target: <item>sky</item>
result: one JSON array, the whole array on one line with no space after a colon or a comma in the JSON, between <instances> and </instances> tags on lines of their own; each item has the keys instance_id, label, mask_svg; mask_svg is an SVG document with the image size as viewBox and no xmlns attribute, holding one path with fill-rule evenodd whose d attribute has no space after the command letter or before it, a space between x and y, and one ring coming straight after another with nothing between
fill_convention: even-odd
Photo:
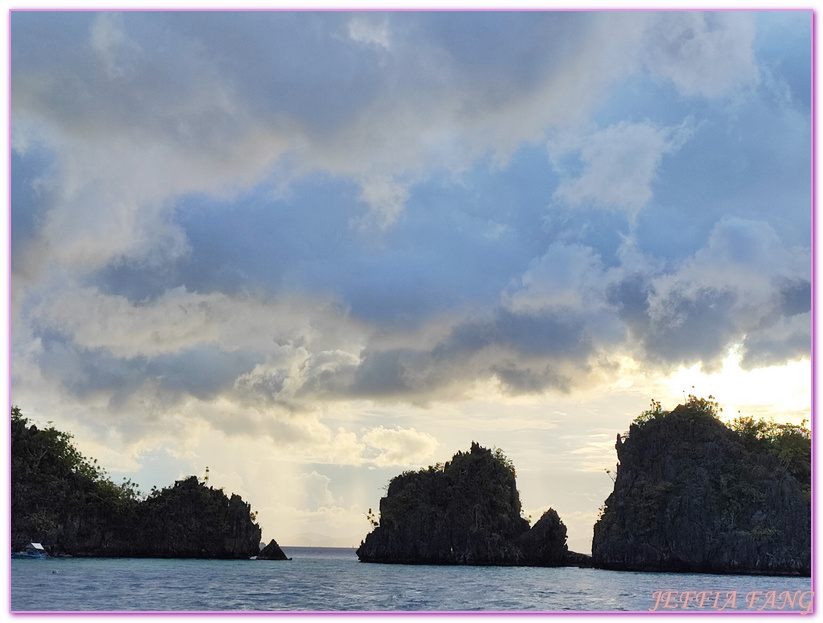
<instances>
[{"instance_id":1,"label":"sky","mask_svg":"<svg viewBox=\"0 0 823 623\"><path fill-rule=\"evenodd\" d=\"M689 394L717 397L727 421L740 414L798 423L811 416L812 149L811 12L520 12L12 12L10 19L10 398L31 420L69 431L84 454L98 459L115 481L130 477L146 492L192 473L251 502L267 540L287 545L357 546L369 530L367 511L377 508L391 477L448 459L474 442L501 449L515 464L524 513L535 521L551 506L568 527L570 549L589 553L593 525L611 488L615 438L655 399L671 410Z\"/></svg>"}]
</instances>

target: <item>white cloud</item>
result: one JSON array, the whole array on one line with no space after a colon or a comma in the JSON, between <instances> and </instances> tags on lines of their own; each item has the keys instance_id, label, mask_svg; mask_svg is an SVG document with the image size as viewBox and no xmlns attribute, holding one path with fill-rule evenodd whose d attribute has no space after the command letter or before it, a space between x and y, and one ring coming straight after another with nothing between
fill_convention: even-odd
<instances>
[{"instance_id":1,"label":"white cloud","mask_svg":"<svg viewBox=\"0 0 823 623\"><path fill-rule=\"evenodd\" d=\"M347 25L349 37L353 40L369 45L375 45L386 49L390 48L390 36L388 22L385 16L378 16L371 13L366 12L353 15L349 20Z\"/></svg>"},{"instance_id":2,"label":"white cloud","mask_svg":"<svg viewBox=\"0 0 823 623\"><path fill-rule=\"evenodd\" d=\"M388 176L382 175L375 176L368 176L361 181L361 199L371 207L371 211L369 215L360 219L355 225L360 229L369 229L371 224L382 231L394 225L402 213L408 196L408 189Z\"/></svg>"},{"instance_id":3,"label":"white cloud","mask_svg":"<svg viewBox=\"0 0 823 623\"><path fill-rule=\"evenodd\" d=\"M331 299L294 296L267 304L248 296L234 298L221 293L202 294L179 287L167 291L155 300L140 304L132 303L125 296L105 294L96 288L67 288L57 291L37 307L32 316L43 327L50 327L68 333L78 345L88 349L103 348L120 358L177 353L199 345L214 345L227 351L245 349L269 354L277 360L285 356L287 350L306 359L304 347L310 344L322 350L327 345L345 346L357 351L365 335Z\"/></svg>"},{"instance_id":4,"label":"white cloud","mask_svg":"<svg viewBox=\"0 0 823 623\"><path fill-rule=\"evenodd\" d=\"M364 455L366 450L366 446L363 442L358 440L357 436L354 432L348 431L340 426L331 441L323 459L333 464L348 465L360 465L364 463Z\"/></svg>"},{"instance_id":5,"label":"white cloud","mask_svg":"<svg viewBox=\"0 0 823 623\"><path fill-rule=\"evenodd\" d=\"M701 362L708 371L720 366L728 348L740 345L752 350L750 359L757 362L762 347L787 324L785 318L796 316L806 318L811 306L811 258L809 249L786 247L768 223L727 216L715 225L705 246L674 270L651 277L648 301L648 324L641 339L652 359L663 359L679 363ZM803 329L804 320L792 321L791 341L767 345L767 349L783 361L810 354L810 325ZM765 358L763 362L773 364L780 361Z\"/></svg>"},{"instance_id":6,"label":"white cloud","mask_svg":"<svg viewBox=\"0 0 823 623\"><path fill-rule=\"evenodd\" d=\"M362 198L373 210L372 224L383 230L396 222L408 195L407 181L435 168L463 171L478 157L490 152L505 159L522 140L539 140L547 125L580 116L624 67L616 67L614 48L632 44L625 30L633 31L631 21L616 29L599 16L570 15L576 29L596 31L597 46L582 44L583 38L538 57L540 68L518 83L505 71L469 79L464 60L443 52L449 41L413 38L391 43L393 62L380 67L352 52L352 62L367 62L368 98L358 91L315 94L323 100L333 97L348 114L331 130L318 130L312 106L299 107L297 114L282 114L277 107L289 108L300 90L279 89L269 111L247 96L258 91L259 76L225 73L239 51L228 45L216 54L203 34L192 28L178 34L170 24L156 34L164 44L139 45L137 29L129 29L130 15L102 14L96 17L89 32L89 46L102 66L99 74L92 66L77 75L78 87L89 95L70 106L61 77L77 70L53 58L35 72L13 74L12 115L16 146L23 147L44 136L59 158L57 197L43 228L55 258L65 267L96 268L119 259L165 261L186 253L186 241L170 218L175 199L184 193L201 192L227 195L259 182L283 183L316 170L349 177L362 185ZM415 24L415 15L399 14L377 17L361 14L348 18L349 35L358 46L365 41L385 47L392 20ZM406 84L399 76L412 74L431 78ZM304 75L284 75L277 78L299 84ZM149 50L166 46L168 57L154 56ZM528 44L539 48L546 43L542 36ZM128 64L121 61L122 51L131 51ZM336 24L330 19L327 36L333 36ZM406 27L406 37L413 36L415 26ZM517 45L508 54L523 55ZM572 32L555 36L572 38Z\"/></svg>"},{"instance_id":7,"label":"white cloud","mask_svg":"<svg viewBox=\"0 0 823 623\"><path fill-rule=\"evenodd\" d=\"M692 11L677 12L659 11L648 14L649 23L644 35L645 44L641 60L652 75L671 80L683 94L691 96L721 97L757 84L759 77L754 51L755 27L754 17L751 13L732 11L704 12Z\"/></svg>"},{"instance_id":8,"label":"white cloud","mask_svg":"<svg viewBox=\"0 0 823 623\"><path fill-rule=\"evenodd\" d=\"M113 79L124 72L118 66L117 56L119 51L127 40L122 28L122 14L105 12L98 15L91 28L91 44L104 66L109 77Z\"/></svg>"},{"instance_id":9,"label":"white cloud","mask_svg":"<svg viewBox=\"0 0 823 623\"><path fill-rule=\"evenodd\" d=\"M366 432L362 437L363 441L369 446L378 451L377 455L369 460L379 466L406 465L420 465L431 459L438 445L437 440L430 434L418 431L413 428L404 428L398 427L390 429L379 426Z\"/></svg>"},{"instance_id":10,"label":"white cloud","mask_svg":"<svg viewBox=\"0 0 823 623\"><path fill-rule=\"evenodd\" d=\"M335 499L329 488L331 480L328 476L322 475L315 471L308 473L300 473L297 484L301 497L298 508L312 510L323 507L330 508L335 504Z\"/></svg>"},{"instance_id":11,"label":"white cloud","mask_svg":"<svg viewBox=\"0 0 823 623\"><path fill-rule=\"evenodd\" d=\"M675 152L693 133L691 120L686 120L681 126L664 128L648 122L640 123L621 122L604 129L582 134L565 133L549 140L548 149L553 166L563 179L554 194L553 199L573 206L590 205L619 210L632 218L652 199L652 186L664 156ZM569 166L569 159L580 159L577 167Z\"/></svg>"},{"instance_id":12,"label":"white cloud","mask_svg":"<svg viewBox=\"0 0 823 623\"><path fill-rule=\"evenodd\" d=\"M504 304L514 312L532 314L548 310L571 310L580 312L603 304L605 280L605 270L599 258L590 247L577 244L556 243L552 243L545 254L531 262L527 271L503 293Z\"/></svg>"},{"instance_id":13,"label":"white cloud","mask_svg":"<svg viewBox=\"0 0 823 623\"><path fill-rule=\"evenodd\" d=\"M258 75L225 72L247 47L223 46L219 55L209 47L208 30L177 33L171 23L155 33L161 43L140 45L146 33L130 27L131 15L103 13L95 17L88 34L88 45L102 65L98 73L92 66L77 74L78 86L88 97L69 102L62 77L78 71L58 57L30 72L12 75L12 124L18 147L46 138L59 157L57 195L43 230L55 258L65 267L95 268L118 259L163 262L187 253L186 240L170 216L176 197L191 192L230 194L259 182L281 184L318 169L360 182L363 199L374 211L364 222L385 229L396 223L408 197L410 181L438 168L461 172L486 153L504 161L523 141L540 141L549 127L583 118L607 87L636 68L638 53L655 74L673 79L686 93L720 94L756 79L751 48L753 29L748 15L687 13L568 14L568 25L548 38L538 28L523 31L530 38L502 51L510 64L528 59L536 65L522 76L499 70L478 74L469 60L448 52L452 43L427 33L420 39L415 14L352 15L346 25L351 43L391 49L392 63L379 64L352 51L351 63L365 63L366 98L358 91L334 93L346 115L330 130L319 129L312 114L325 114L326 107L301 106L296 114L283 114L301 90L278 90L269 112L249 94L259 94ZM577 147L588 168L581 178L564 182L556 197L575 204L593 200L634 214L647 200L659 159L674 148L669 130L639 124L613 127L589 137ZM389 36L394 22L404 25L396 41ZM430 76L408 84L397 77L403 75ZM337 22L330 18L326 37L336 37ZM277 75L298 84L304 75ZM150 53L165 46L168 59Z\"/></svg>"},{"instance_id":14,"label":"white cloud","mask_svg":"<svg viewBox=\"0 0 823 623\"><path fill-rule=\"evenodd\" d=\"M786 248L770 225L764 222L734 217L729 217L718 222L711 232L707 245L685 262L673 273L661 276L654 280L655 295L652 299L652 316L659 318L668 317L673 322L667 303L674 299L697 300L702 292L709 290L732 293L735 298L734 304L740 315L737 329L742 332L759 327L760 322L772 315L781 304L779 287L784 280L806 280L809 284L811 261L809 250Z\"/></svg>"}]
</instances>

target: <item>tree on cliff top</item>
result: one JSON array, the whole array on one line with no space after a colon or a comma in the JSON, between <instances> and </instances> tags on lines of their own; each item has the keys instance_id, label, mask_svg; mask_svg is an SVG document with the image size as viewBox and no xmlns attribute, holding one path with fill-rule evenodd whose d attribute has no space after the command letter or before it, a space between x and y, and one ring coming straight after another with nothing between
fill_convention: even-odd
<instances>
[{"instance_id":1,"label":"tree on cliff top","mask_svg":"<svg viewBox=\"0 0 823 623\"><path fill-rule=\"evenodd\" d=\"M688 414L696 418L707 417L718 419L722 411L714 396L710 395L706 398L698 398L697 396L690 394L686 402L672 411L667 411L663 410L660 402L655 400L651 401L650 409L645 411L633 421L633 424L640 428L649 423L660 421L670 415L673 411L677 411L683 414Z\"/></svg>"},{"instance_id":2,"label":"tree on cliff top","mask_svg":"<svg viewBox=\"0 0 823 623\"><path fill-rule=\"evenodd\" d=\"M373 528L356 553L361 561L439 564L523 564L549 566L563 564L567 555L565 527L554 510L547 511L531 531L528 521L523 518L513 463L498 449L487 449L473 441L468 452L457 452L450 461L417 471L407 471L393 478L389 483L386 496L380 500L380 519L377 523L370 513Z\"/></svg>"},{"instance_id":3,"label":"tree on cliff top","mask_svg":"<svg viewBox=\"0 0 823 623\"><path fill-rule=\"evenodd\" d=\"M30 538L45 541L56 534L63 518L83 507L93 513L120 514L127 513L138 502L139 494L135 484L128 480L119 485L111 481L95 459L88 459L73 445L71 434L50 427L39 429L26 418L18 406L12 406L11 411L10 443L11 447L11 509L12 531L21 531L30 534Z\"/></svg>"},{"instance_id":4,"label":"tree on cliff top","mask_svg":"<svg viewBox=\"0 0 823 623\"><path fill-rule=\"evenodd\" d=\"M500 449L491 450L472 442L469 452L458 451L449 461L416 471L406 471L393 478L388 485L387 496L381 503L381 523L401 520L410 505L433 504L443 510L454 507L455 500L481 499L490 504L497 505L507 516L513 512L519 516L522 508L516 486L514 465Z\"/></svg>"},{"instance_id":5,"label":"tree on cliff top","mask_svg":"<svg viewBox=\"0 0 823 623\"><path fill-rule=\"evenodd\" d=\"M258 554L260 531L250 506L238 496L227 497L221 490L208 487L193 476L162 489L154 489L146 498L138 492L135 484L126 478L121 485L114 484L95 460L86 458L73 444L71 434L49 427L40 429L29 421L15 405L11 410L11 518L12 548L20 549L32 540L41 542L53 552L87 555L117 555L234 558Z\"/></svg>"},{"instance_id":6,"label":"tree on cliff top","mask_svg":"<svg viewBox=\"0 0 823 623\"><path fill-rule=\"evenodd\" d=\"M380 502L380 519L379 524L370 512L373 528L356 552L360 561L415 564L525 565L552 566L583 563L585 557L570 554L566 542L566 528L554 509L547 510L533 527L523 518L513 463L498 449L487 449L473 441L468 452L457 452L450 461L417 471L404 472L390 481L386 496Z\"/></svg>"},{"instance_id":7,"label":"tree on cliff top","mask_svg":"<svg viewBox=\"0 0 823 623\"><path fill-rule=\"evenodd\" d=\"M778 424L771 420L760 419L756 420L750 416L740 416L731 422L730 428L738 433L750 449L764 450L778 457L782 466L788 470L801 486L807 495L811 496L811 431L805 426L806 419L799 425L786 423Z\"/></svg>"},{"instance_id":8,"label":"tree on cliff top","mask_svg":"<svg viewBox=\"0 0 823 623\"><path fill-rule=\"evenodd\" d=\"M594 529L593 552L594 565L617 569L718 572L808 573L810 545L810 435L804 424L800 426L739 418L728 425L720 420L717 401L690 396L687 403L665 412L657 401L632 424L625 440L617 439L619 465L613 490Z\"/></svg>"},{"instance_id":9,"label":"tree on cliff top","mask_svg":"<svg viewBox=\"0 0 823 623\"><path fill-rule=\"evenodd\" d=\"M650 407L634 420L633 425L638 429L661 422L676 412L679 417L708 418L715 420L736 433L747 448L752 451L762 451L779 458L782 466L786 468L809 495L811 491L811 432L806 426L806 419L799 425L787 423L778 424L771 420L760 419L756 420L750 416L739 416L726 425L719 420L722 410L714 397L710 395L706 398L699 398L693 395L689 395L686 403L671 411L664 411L659 401L652 400Z\"/></svg>"}]
</instances>

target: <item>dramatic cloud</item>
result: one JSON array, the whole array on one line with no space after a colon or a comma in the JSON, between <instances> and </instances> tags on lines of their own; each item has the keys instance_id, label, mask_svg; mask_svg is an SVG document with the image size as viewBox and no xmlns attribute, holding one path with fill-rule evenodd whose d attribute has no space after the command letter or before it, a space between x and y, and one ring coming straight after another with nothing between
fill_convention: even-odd
<instances>
[{"instance_id":1,"label":"dramatic cloud","mask_svg":"<svg viewBox=\"0 0 823 623\"><path fill-rule=\"evenodd\" d=\"M786 249L768 224L731 217L718 223L712 232L707 245L681 266L676 273L660 277L653 282L654 295L650 297L648 317L650 323L644 342L651 353L665 360L689 363L701 361L708 365L717 365L730 346L760 341L759 334L771 332L775 326L793 316L811 312L810 254L808 250ZM789 358L810 355L810 334L806 333L807 341L794 344L795 350Z\"/></svg>"}]
</instances>

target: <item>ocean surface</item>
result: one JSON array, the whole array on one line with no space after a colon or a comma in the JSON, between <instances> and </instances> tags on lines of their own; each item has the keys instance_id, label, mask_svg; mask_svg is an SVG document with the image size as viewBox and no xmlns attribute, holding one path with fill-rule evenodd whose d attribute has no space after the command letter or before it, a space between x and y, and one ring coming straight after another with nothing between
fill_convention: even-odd
<instances>
[{"instance_id":1,"label":"ocean surface","mask_svg":"<svg viewBox=\"0 0 823 623\"><path fill-rule=\"evenodd\" d=\"M811 578L622 572L573 568L481 567L387 565L359 563L353 548L282 548L293 561L231 561L160 559L49 558L40 560L18 559L10 560L11 611L149 611L153 612L208 611L668 611L808 611L812 607Z\"/></svg>"}]
</instances>

